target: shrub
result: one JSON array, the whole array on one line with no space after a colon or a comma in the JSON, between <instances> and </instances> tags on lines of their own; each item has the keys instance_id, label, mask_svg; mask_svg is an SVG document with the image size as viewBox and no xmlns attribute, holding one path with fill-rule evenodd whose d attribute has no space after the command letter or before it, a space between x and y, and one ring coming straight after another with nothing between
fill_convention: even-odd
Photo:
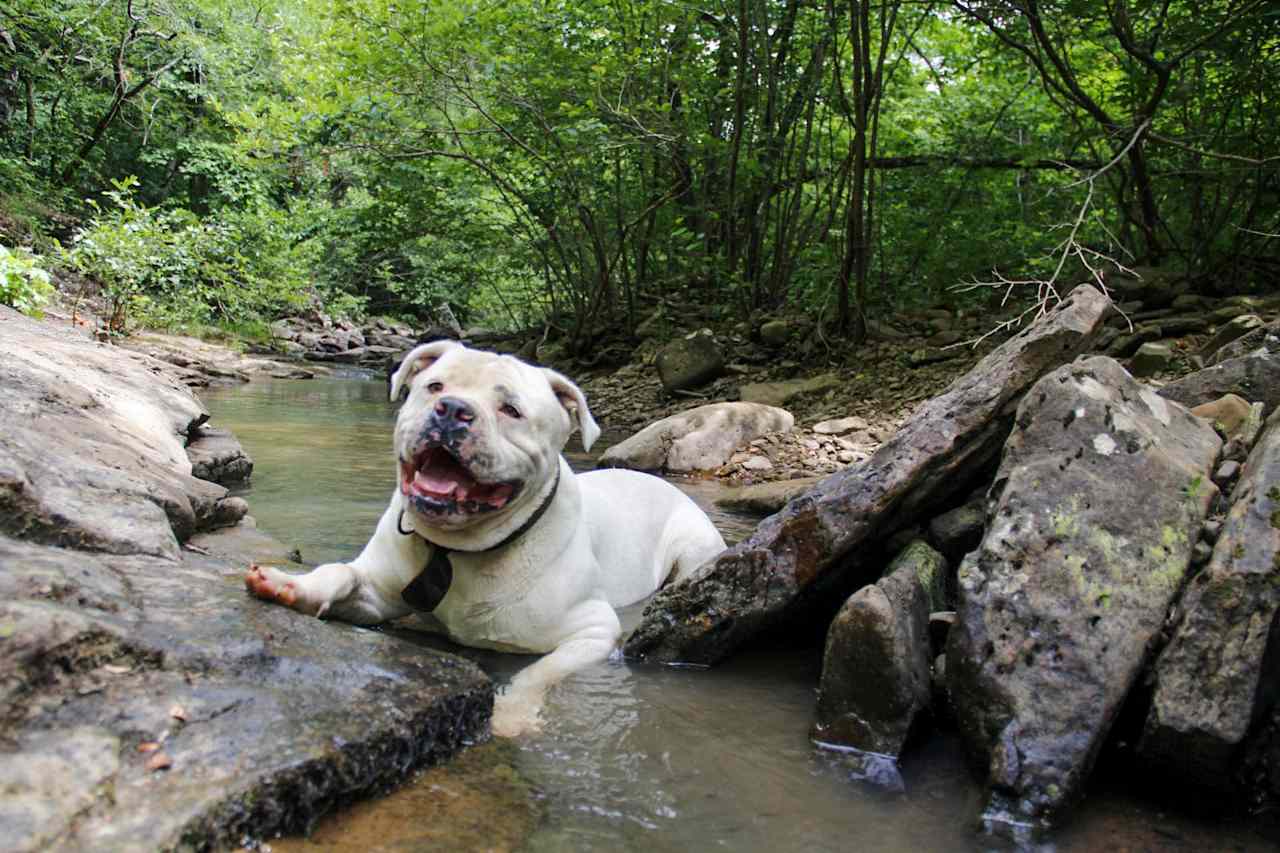
<instances>
[{"instance_id":1,"label":"shrub","mask_svg":"<svg viewBox=\"0 0 1280 853\"><path fill-rule=\"evenodd\" d=\"M41 307L53 293L54 289L48 273L40 267L37 259L19 250L12 250L0 244L0 302L13 307L21 312L39 316Z\"/></svg>"}]
</instances>

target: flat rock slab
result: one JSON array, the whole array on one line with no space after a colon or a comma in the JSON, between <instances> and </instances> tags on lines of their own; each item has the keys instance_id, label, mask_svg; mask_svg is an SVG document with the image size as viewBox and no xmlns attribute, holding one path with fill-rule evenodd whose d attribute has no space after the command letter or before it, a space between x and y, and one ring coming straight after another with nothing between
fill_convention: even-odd
<instances>
[{"instance_id":1,"label":"flat rock slab","mask_svg":"<svg viewBox=\"0 0 1280 853\"><path fill-rule=\"evenodd\" d=\"M1182 587L1205 514L1217 491L1209 479L1222 441L1207 423L1136 382L1117 362L1101 356L1069 364L1042 378L1023 399L992 490L994 500L982 544L960 566L957 620L948 637L946 673L959 727L972 753L987 770L988 802L982 818L989 831L1016 837L1051 825L1081 790L1101 746Z\"/></svg>"},{"instance_id":2,"label":"flat rock slab","mask_svg":"<svg viewBox=\"0 0 1280 853\"><path fill-rule=\"evenodd\" d=\"M742 385L739 392L741 401L771 406L783 406L789 401L801 395L822 393L842 385L843 381L835 374L828 373L800 380L757 383L750 383Z\"/></svg>"},{"instance_id":3,"label":"flat rock slab","mask_svg":"<svg viewBox=\"0 0 1280 853\"><path fill-rule=\"evenodd\" d=\"M1207 567L1193 579L1178 610L1184 614L1155 667L1155 688L1138 754L1173 784L1184 789L1209 789L1226 795L1237 791L1233 770L1254 722L1264 717L1280 692L1280 632L1277 628L1280 595L1280 417L1273 415L1246 465L1232 496L1233 502Z\"/></svg>"},{"instance_id":4,"label":"flat rock slab","mask_svg":"<svg viewBox=\"0 0 1280 853\"><path fill-rule=\"evenodd\" d=\"M817 484L823 478L815 477L803 477L789 480L781 480L755 484L726 490L724 494L715 499L715 505L733 511L769 515L783 508L786 504Z\"/></svg>"},{"instance_id":5,"label":"flat rock slab","mask_svg":"<svg viewBox=\"0 0 1280 853\"><path fill-rule=\"evenodd\" d=\"M144 850L238 846L242 840L304 830L321 814L354 798L387 789L413 769L446 758L468 741L486 736L493 692L487 678L471 663L376 632L318 620L252 599L244 592L241 568L190 553L183 560L81 553L0 538L0 644L1 770L5 785L0 811L6 850ZM167 768L148 769L163 754Z\"/></svg>"},{"instance_id":6,"label":"flat rock slab","mask_svg":"<svg viewBox=\"0 0 1280 853\"><path fill-rule=\"evenodd\" d=\"M1085 350L1100 326L1110 301L1095 289L1081 285L1047 315L993 351L939 396L927 402L869 459L833 475L762 522L750 538L720 555L685 582L663 588L646 607L640 624L627 640L624 651L630 657L666 662L715 663L757 634L804 610L803 593L820 581L858 571L857 546L885 539L964 487L998 451L1007 435L1015 402L1039 377Z\"/></svg>"},{"instance_id":7,"label":"flat rock slab","mask_svg":"<svg viewBox=\"0 0 1280 853\"><path fill-rule=\"evenodd\" d=\"M599 460L598 467L619 467L639 470L684 473L717 469L726 463L736 448L766 433L788 431L794 426L794 418L789 412L775 407L743 402L720 402L697 407L659 420L621 442L606 449Z\"/></svg>"}]
</instances>

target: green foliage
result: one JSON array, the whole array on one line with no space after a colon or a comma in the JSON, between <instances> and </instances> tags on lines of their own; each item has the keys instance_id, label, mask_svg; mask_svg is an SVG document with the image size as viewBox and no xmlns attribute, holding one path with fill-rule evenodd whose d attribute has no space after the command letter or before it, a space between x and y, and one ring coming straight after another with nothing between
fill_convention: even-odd
<instances>
[{"instance_id":1,"label":"green foliage","mask_svg":"<svg viewBox=\"0 0 1280 853\"><path fill-rule=\"evenodd\" d=\"M106 210L91 202L96 215L77 233L63 260L75 269L100 282L111 306L110 327L122 331L132 321L169 328L218 322L238 323L271 315L302 302L305 291L307 262L305 251L298 247L288 214L263 206L201 219L183 208L164 210L143 205L135 198L136 180L131 178L118 182L105 194L114 205Z\"/></svg>"},{"instance_id":2,"label":"green foliage","mask_svg":"<svg viewBox=\"0 0 1280 853\"><path fill-rule=\"evenodd\" d=\"M41 307L47 301L54 291L48 272L41 268L38 259L20 250L12 250L0 244L0 304L8 305L24 313L39 316Z\"/></svg>"},{"instance_id":3,"label":"green foliage","mask_svg":"<svg viewBox=\"0 0 1280 853\"><path fill-rule=\"evenodd\" d=\"M245 328L311 299L337 315L392 314L431 319L444 303L465 323L501 327L553 326L580 353L591 353L604 332L630 332L658 306L682 301L711 317L742 320L785 306L830 320L840 296L855 293L858 315L959 299L952 286L999 271L1019 280L1053 275L1063 261L1062 238L1119 258L1171 264L1239 288L1274 282L1279 221L1275 105L1280 88L1273 14L1257 3L1132 0L1121 15L1079 0L956 0L948 8L897 2L827 6L787 0L705 7L648 0L466 4L437 0L290 0L266 7L232 0L15 0L6 5L0 51L0 235L48 254L55 238L69 244L67 261L102 282L125 322ZM882 46L886 63L862 125L854 82ZM1083 274L1078 253L1060 275Z\"/></svg>"}]
</instances>

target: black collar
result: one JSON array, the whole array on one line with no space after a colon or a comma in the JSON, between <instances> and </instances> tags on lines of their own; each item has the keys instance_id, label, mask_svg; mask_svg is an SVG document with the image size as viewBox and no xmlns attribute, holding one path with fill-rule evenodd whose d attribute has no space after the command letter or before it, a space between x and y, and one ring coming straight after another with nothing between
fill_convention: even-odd
<instances>
[{"instance_id":1,"label":"black collar","mask_svg":"<svg viewBox=\"0 0 1280 853\"><path fill-rule=\"evenodd\" d=\"M432 548L432 554L423 570L402 590L401 596L405 603L417 610L429 612L434 610L444 598L452 581L452 567L448 557L451 549L428 540L415 530L405 531L402 526L403 508L397 521L397 531L403 535L417 535ZM547 496L523 524L496 544L490 547L467 553L488 553L505 547L526 534L541 518L549 508L558 490L560 472L558 462L556 478Z\"/></svg>"}]
</instances>

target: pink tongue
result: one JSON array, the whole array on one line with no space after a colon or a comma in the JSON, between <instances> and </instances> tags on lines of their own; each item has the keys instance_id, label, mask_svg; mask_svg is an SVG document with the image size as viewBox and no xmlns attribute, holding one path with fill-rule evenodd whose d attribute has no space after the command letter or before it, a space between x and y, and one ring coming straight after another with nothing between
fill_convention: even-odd
<instances>
[{"instance_id":1,"label":"pink tongue","mask_svg":"<svg viewBox=\"0 0 1280 853\"><path fill-rule=\"evenodd\" d=\"M450 496L457 490L459 484L456 480L434 476L420 470L415 474L414 483L416 487L435 495Z\"/></svg>"}]
</instances>

